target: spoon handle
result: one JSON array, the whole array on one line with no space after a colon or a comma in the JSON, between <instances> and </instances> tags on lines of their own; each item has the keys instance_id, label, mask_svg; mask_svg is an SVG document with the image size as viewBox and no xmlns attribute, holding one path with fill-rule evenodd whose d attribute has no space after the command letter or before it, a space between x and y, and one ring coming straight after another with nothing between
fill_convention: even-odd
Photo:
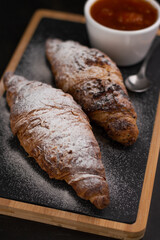
<instances>
[{"instance_id":1,"label":"spoon handle","mask_svg":"<svg viewBox=\"0 0 160 240\"><path fill-rule=\"evenodd\" d=\"M148 63L150 59L150 58L157 47L160 43L159 42L158 40L155 44L152 44L150 48L144 61L139 71L138 75L144 76L146 71L147 65L148 67Z\"/></svg>"}]
</instances>

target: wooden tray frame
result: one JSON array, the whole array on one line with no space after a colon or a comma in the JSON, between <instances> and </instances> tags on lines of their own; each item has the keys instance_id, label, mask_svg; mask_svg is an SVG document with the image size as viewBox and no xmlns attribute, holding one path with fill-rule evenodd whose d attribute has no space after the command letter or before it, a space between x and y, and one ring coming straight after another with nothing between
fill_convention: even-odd
<instances>
[{"instance_id":1,"label":"wooden tray frame","mask_svg":"<svg viewBox=\"0 0 160 240\"><path fill-rule=\"evenodd\" d=\"M142 191L139 206L137 218L135 223L131 224L122 223L98 218L73 213L40 206L12 200L0 198L0 213L4 215L12 216L20 218L49 224L82 231L91 233L115 238L128 240L131 239L137 240L143 237L145 232L149 211L156 170L158 159L159 150L160 142L160 130L159 126L160 120L160 96L159 99L157 110L151 142L146 169ZM80 15L41 9L43 10L37 10L33 16L16 49L5 71L14 71L16 68L32 36L40 21L43 17L52 18L63 20L67 20L76 22L85 23L84 17ZM0 84L0 98L4 92L4 88L2 78ZM160 30L157 34L160 35Z\"/></svg>"}]
</instances>

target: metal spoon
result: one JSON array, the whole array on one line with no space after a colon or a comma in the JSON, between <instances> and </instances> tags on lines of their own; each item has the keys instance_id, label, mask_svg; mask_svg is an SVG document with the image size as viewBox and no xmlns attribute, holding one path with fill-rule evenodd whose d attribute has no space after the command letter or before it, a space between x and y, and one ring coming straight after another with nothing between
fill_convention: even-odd
<instances>
[{"instance_id":1,"label":"metal spoon","mask_svg":"<svg viewBox=\"0 0 160 240\"><path fill-rule=\"evenodd\" d=\"M142 65L137 75L133 75L129 76L125 79L125 84L128 90L132 91L133 92L143 92L147 91L150 87L151 85L147 77L146 76L146 70L148 63L149 60L153 52L157 46L157 43L150 48L150 49L147 56Z\"/></svg>"}]
</instances>

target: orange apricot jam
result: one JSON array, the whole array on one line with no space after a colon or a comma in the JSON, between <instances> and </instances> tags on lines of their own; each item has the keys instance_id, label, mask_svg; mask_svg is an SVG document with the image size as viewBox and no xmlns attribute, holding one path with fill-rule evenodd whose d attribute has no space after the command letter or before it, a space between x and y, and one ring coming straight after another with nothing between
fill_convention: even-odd
<instances>
[{"instance_id":1,"label":"orange apricot jam","mask_svg":"<svg viewBox=\"0 0 160 240\"><path fill-rule=\"evenodd\" d=\"M97 0L91 7L90 12L93 19L102 25L113 29L121 30L125 30L129 31L134 30L138 30L146 28L152 25L156 21L158 17L158 13L157 9L153 7L150 3L144 0Z\"/></svg>"}]
</instances>

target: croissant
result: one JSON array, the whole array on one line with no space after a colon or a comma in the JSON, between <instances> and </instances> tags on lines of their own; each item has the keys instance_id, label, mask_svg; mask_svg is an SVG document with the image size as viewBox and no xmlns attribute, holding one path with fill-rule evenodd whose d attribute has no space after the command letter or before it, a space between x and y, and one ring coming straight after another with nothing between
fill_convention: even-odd
<instances>
[{"instance_id":1,"label":"croissant","mask_svg":"<svg viewBox=\"0 0 160 240\"><path fill-rule=\"evenodd\" d=\"M21 144L29 156L33 157L42 169L48 173L49 177L61 180L64 180L73 187L79 197L88 200L98 208L101 209L107 206L109 202L109 192L105 174L105 170L101 160L101 155L99 146L94 136L89 122L87 117L80 107L73 99L70 95L65 93L61 90L53 88L46 84L35 81L29 81L21 76L14 75L11 73L6 73L4 77L4 84L7 91L7 101L11 111L10 118L11 130L18 138Z\"/></svg>"},{"instance_id":2,"label":"croissant","mask_svg":"<svg viewBox=\"0 0 160 240\"><path fill-rule=\"evenodd\" d=\"M127 91L123 83L122 75L116 65L108 56L96 49L86 47L81 45L77 42L71 41L66 41L64 42L58 39L48 39L46 42L46 55L51 65L52 71L55 77L56 85L64 91L70 93L74 98L82 107L89 117L105 129L109 137L125 145L131 145L136 141L139 132L136 123L137 116L132 104L128 96Z\"/></svg>"}]
</instances>

